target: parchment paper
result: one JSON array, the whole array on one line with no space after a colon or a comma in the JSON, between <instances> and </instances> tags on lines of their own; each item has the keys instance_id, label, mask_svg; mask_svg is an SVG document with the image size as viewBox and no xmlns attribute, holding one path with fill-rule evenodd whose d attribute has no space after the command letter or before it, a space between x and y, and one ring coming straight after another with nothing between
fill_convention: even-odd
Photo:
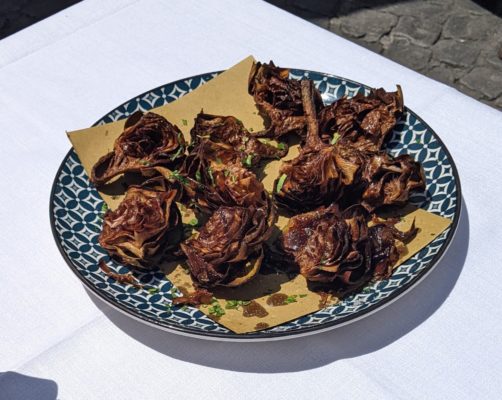
<instances>
[{"instance_id":1,"label":"parchment paper","mask_svg":"<svg viewBox=\"0 0 502 400\"><path fill-rule=\"evenodd\" d=\"M291 277L284 273L260 274L249 283L239 288L217 289L214 294L217 302L225 314L217 318L210 311L215 304L200 307L201 311L236 333L246 333L278 325L316 311L339 300L335 298L327 299L308 289L306 280L301 276ZM177 101L152 110L166 118L181 129L186 139L190 139L189 133L193 125L195 116L203 109L206 113L220 115L233 115L242 121L245 127L251 128L255 131L263 129L263 122L255 106L253 98L247 93L248 77L254 58L250 56L225 72ZM93 165L99 158L113 148L113 141L123 132L124 119L110 124L68 132L68 136L86 171L89 176ZM413 220L419 229L417 236L405 247L400 248L401 256L396 266L408 259L433 240L451 224L450 220L422 210L408 208L397 227L402 230L410 226ZM190 291L194 289L190 276L182 266L170 263L160 266L175 286ZM243 305L235 309L226 308L237 300L246 301L254 300L264 308L269 315L261 318L243 316ZM121 201L125 189L117 182L99 190L101 195L110 208L114 209ZM269 162L259 174L266 188L271 192L282 159ZM286 294L291 300L287 305L273 306L267 304L267 298L276 293ZM287 156L283 160L294 158L298 153L298 145L292 145ZM277 225L280 230L287 224L288 218L280 216ZM192 217L190 213L183 213L184 222L188 222Z\"/></svg>"}]
</instances>

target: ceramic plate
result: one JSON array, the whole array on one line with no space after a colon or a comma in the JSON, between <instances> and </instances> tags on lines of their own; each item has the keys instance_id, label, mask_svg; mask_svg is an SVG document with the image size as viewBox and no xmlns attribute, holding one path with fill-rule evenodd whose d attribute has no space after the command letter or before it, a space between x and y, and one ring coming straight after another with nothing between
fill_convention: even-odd
<instances>
[{"instance_id":1,"label":"ceramic plate","mask_svg":"<svg viewBox=\"0 0 502 400\"><path fill-rule=\"evenodd\" d=\"M435 132L411 110L407 109L388 143L388 151L395 156L407 152L424 166L428 190L412 197L412 202L424 209L452 220L451 226L420 252L398 267L389 279L377 282L337 304L287 323L262 331L246 334L236 334L208 318L196 308L175 309L169 310L166 304L170 303L172 283L160 272L134 273L141 282L161 289L158 293L151 294L147 291L120 284L109 278L98 268L98 261L107 254L99 245L98 238L102 222L101 218L103 201L89 181L88 177L75 152L71 150L64 159L55 177L50 200L50 215L53 234L61 253L71 269L88 289L112 306L132 317L144 322L172 332L209 339L248 341L280 339L313 333L337 327L365 316L384 306L418 283L437 263L451 241L459 221L461 202L460 185L456 167L447 149ZM176 100L220 74L216 72L191 77L167 84L138 96L114 109L95 124L103 124L125 118L139 109L145 111ZM345 95L351 97L360 92L368 92L368 87L353 81L324 73L293 69L290 74L297 79L305 77L313 80L320 91L325 102L329 103ZM122 274L128 271L127 267L115 264L114 269Z\"/></svg>"}]
</instances>

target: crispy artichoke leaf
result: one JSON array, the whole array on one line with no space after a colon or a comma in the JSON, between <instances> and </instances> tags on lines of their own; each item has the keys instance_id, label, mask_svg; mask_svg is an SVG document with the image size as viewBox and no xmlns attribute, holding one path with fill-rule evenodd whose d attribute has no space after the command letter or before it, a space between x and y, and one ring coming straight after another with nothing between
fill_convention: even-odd
<instances>
[{"instance_id":1,"label":"crispy artichoke leaf","mask_svg":"<svg viewBox=\"0 0 502 400\"><path fill-rule=\"evenodd\" d=\"M208 138L214 142L228 144L238 153L242 164L248 167L256 166L262 159L274 159L281 158L286 155L288 150L285 144L279 147L260 141L249 132L243 125L241 121L232 116L219 116L200 113L196 117L194 126L191 131L192 140L192 144L197 144L201 138Z\"/></svg>"},{"instance_id":2,"label":"crispy artichoke leaf","mask_svg":"<svg viewBox=\"0 0 502 400\"><path fill-rule=\"evenodd\" d=\"M187 262L193 279L201 287L212 287L218 285L226 285L235 286L243 284L253 278L258 271L263 257L263 242L270 237L272 229L271 221L267 217L268 211L262 208L220 207L214 212L196 237L191 238L181 244L181 248L187 257ZM247 262L254 259L251 264Z\"/></svg>"},{"instance_id":3,"label":"crispy artichoke leaf","mask_svg":"<svg viewBox=\"0 0 502 400\"><path fill-rule=\"evenodd\" d=\"M104 184L117 175L127 172L140 171L146 167L160 165L171 166L175 165L184 157L185 149L185 142L181 132L177 126L173 125L163 117L151 112L144 114L139 112L130 116L125 125L125 130L115 141L113 150L99 159L92 169L91 180L96 185Z\"/></svg>"},{"instance_id":4,"label":"crispy artichoke leaf","mask_svg":"<svg viewBox=\"0 0 502 400\"><path fill-rule=\"evenodd\" d=\"M398 90L394 92L387 92L382 88L372 89L367 97L360 93L352 98L343 97L320 111L319 120L321 136L325 142L329 142L335 134L340 135L339 144L347 144L360 150L374 152L381 150L384 143L404 110L402 90L398 85Z\"/></svg>"},{"instance_id":5,"label":"crispy artichoke leaf","mask_svg":"<svg viewBox=\"0 0 502 400\"><path fill-rule=\"evenodd\" d=\"M399 257L399 253L396 246L397 241L408 242L417 232L413 225L408 232L402 232L393 227L394 221L383 222L370 226L370 218L367 212L360 206L354 206L341 213L337 205L331 205L311 212L298 215L290 219L282 237L282 247L286 253L293 256L301 274L308 280L312 282L319 282L339 288L355 288L373 278L380 279L388 277L392 272L392 268Z\"/></svg>"},{"instance_id":6,"label":"crispy artichoke leaf","mask_svg":"<svg viewBox=\"0 0 502 400\"><path fill-rule=\"evenodd\" d=\"M182 229L181 216L175 202L178 193L176 189L160 190L143 187L133 186L128 189L123 200L115 211L108 210L103 219L103 228L99 238L100 245L113 257L123 263L141 268L148 268L159 253L177 245L182 238Z\"/></svg>"},{"instance_id":7,"label":"crispy artichoke leaf","mask_svg":"<svg viewBox=\"0 0 502 400\"><path fill-rule=\"evenodd\" d=\"M271 61L269 64L263 64L259 62L253 65L250 73L248 91L253 96L260 113L265 120L265 130L256 134L258 136L265 136L274 138L278 138L289 133L294 133L304 137L306 133L306 125L302 101L300 81L293 79L289 79L289 69L276 67ZM319 92L315 88L314 95L315 106L317 110L321 110L324 106Z\"/></svg>"},{"instance_id":8,"label":"crispy artichoke leaf","mask_svg":"<svg viewBox=\"0 0 502 400\"><path fill-rule=\"evenodd\" d=\"M304 80L301 84L303 107L305 114L307 130L305 145L301 148L300 153L295 159L283 163L280 169L278 178L275 183L275 199L279 205L293 212L310 210L324 204L328 204L338 199L342 194L342 177L337 167L334 146L325 144L321 140L319 136L317 116L315 108L314 95L314 87L312 81Z\"/></svg>"}]
</instances>

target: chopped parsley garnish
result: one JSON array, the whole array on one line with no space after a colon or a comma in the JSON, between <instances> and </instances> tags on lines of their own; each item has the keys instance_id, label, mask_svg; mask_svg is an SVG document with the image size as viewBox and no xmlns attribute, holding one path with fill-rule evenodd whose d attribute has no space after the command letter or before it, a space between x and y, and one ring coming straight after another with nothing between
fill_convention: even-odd
<instances>
[{"instance_id":1,"label":"chopped parsley garnish","mask_svg":"<svg viewBox=\"0 0 502 400\"><path fill-rule=\"evenodd\" d=\"M197 218L193 218L187 223L192 226L196 226L200 223L199 222Z\"/></svg>"},{"instance_id":2,"label":"chopped parsley garnish","mask_svg":"<svg viewBox=\"0 0 502 400\"><path fill-rule=\"evenodd\" d=\"M250 301L236 300L227 300L225 305L225 309L237 309L241 306L245 306L250 304Z\"/></svg>"},{"instance_id":3,"label":"chopped parsley garnish","mask_svg":"<svg viewBox=\"0 0 502 400\"><path fill-rule=\"evenodd\" d=\"M103 203L102 208L101 206L101 211L102 213L106 213L108 209L108 207L106 203Z\"/></svg>"},{"instance_id":4,"label":"chopped parsley garnish","mask_svg":"<svg viewBox=\"0 0 502 400\"><path fill-rule=\"evenodd\" d=\"M187 178L184 176L180 174L178 170L175 170L171 172L171 177L177 180L183 184L187 184L188 182Z\"/></svg>"},{"instance_id":5,"label":"chopped parsley garnish","mask_svg":"<svg viewBox=\"0 0 502 400\"><path fill-rule=\"evenodd\" d=\"M148 293L151 294L155 294L159 292L159 289L155 287L152 287L148 289Z\"/></svg>"},{"instance_id":6,"label":"chopped parsley garnish","mask_svg":"<svg viewBox=\"0 0 502 400\"><path fill-rule=\"evenodd\" d=\"M277 144L277 148L280 150L285 150L285 144L281 142Z\"/></svg>"},{"instance_id":7,"label":"chopped parsley garnish","mask_svg":"<svg viewBox=\"0 0 502 400\"><path fill-rule=\"evenodd\" d=\"M335 132L331 141L332 146L333 145L337 143L341 136L340 135L338 132Z\"/></svg>"},{"instance_id":8,"label":"chopped parsley garnish","mask_svg":"<svg viewBox=\"0 0 502 400\"><path fill-rule=\"evenodd\" d=\"M255 130L251 127L250 129L249 127L249 131L252 132Z\"/></svg>"},{"instance_id":9,"label":"chopped parsley garnish","mask_svg":"<svg viewBox=\"0 0 502 400\"><path fill-rule=\"evenodd\" d=\"M209 176L212 184L214 184L214 179L212 171L212 168L210 167L207 168L208 174Z\"/></svg>"},{"instance_id":10,"label":"chopped parsley garnish","mask_svg":"<svg viewBox=\"0 0 502 400\"><path fill-rule=\"evenodd\" d=\"M188 122L186 119L183 119L181 120L183 125L186 126L187 126Z\"/></svg>"},{"instance_id":11,"label":"chopped parsley garnish","mask_svg":"<svg viewBox=\"0 0 502 400\"><path fill-rule=\"evenodd\" d=\"M223 316L225 314L225 310L217 303L212 306L208 308L208 310L209 314L219 317Z\"/></svg>"},{"instance_id":12,"label":"chopped parsley garnish","mask_svg":"<svg viewBox=\"0 0 502 400\"><path fill-rule=\"evenodd\" d=\"M250 167L251 167L253 158L253 154L248 154L245 159L243 163L245 166Z\"/></svg>"},{"instance_id":13,"label":"chopped parsley garnish","mask_svg":"<svg viewBox=\"0 0 502 400\"><path fill-rule=\"evenodd\" d=\"M175 154L174 154L169 157L173 160L177 158L182 154L184 150L182 146L179 146L179 147Z\"/></svg>"},{"instance_id":14,"label":"chopped parsley garnish","mask_svg":"<svg viewBox=\"0 0 502 400\"><path fill-rule=\"evenodd\" d=\"M297 295L291 295L286 298L285 303L288 304L292 303L297 302Z\"/></svg>"},{"instance_id":15,"label":"chopped parsley garnish","mask_svg":"<svg viewBox=\"0 0 502 400\"><path fill-rule=\"evenodd\" d=\"M300 298L304 298L307 297L307 294L300 294L299 296Z\"/></svg>"},{"instance_id":16,"label":"chopped parsley garnish","mask_svg":"<svg viewBox=\"0 0 502 400\"><path fill-rule=\"evenodd\" d=\"M277 183L276 188L276 193L279 193L281 190L284 184L287 177L287 174L282 174Z\"/></svg>"}]
</instances>

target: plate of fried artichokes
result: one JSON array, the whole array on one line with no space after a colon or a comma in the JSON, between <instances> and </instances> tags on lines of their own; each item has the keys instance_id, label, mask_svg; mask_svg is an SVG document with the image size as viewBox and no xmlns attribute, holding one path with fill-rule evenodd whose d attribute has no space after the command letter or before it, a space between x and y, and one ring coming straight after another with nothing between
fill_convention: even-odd
<instances>
[{"instance_id":1,"label":"plate of fried artichokes","mask_svg":"<svg viewBox=\"0 0 502 400\"><path fill-rule=\"evenodd\" d=\"M338 76L306 70L279 68L272 64L255 63L249 74L249 91L264 122L264 129L253 133L235 117L198 113L195 117L188 141L174 122L148 110L173 101L218 76L221 72L208 73L172 82L135 97L106 114L96 125L126 119L123 131L108 154L103 154L88 176L73 148L65 157L55 177L50 200L50 217L55 241L70 268L90 291L132 318L172 332L208 339L245 341L272 340L310 334L346 324L371 313L399 297L432 270L451 242L460 216L461 196L458 174L453 159L436 133L416 114L404 106L402 88L391 92L372 88ZM312 287L344 294L339 301L297 319L244 334L235 333L199 309L200 304L211 304L212 289L219 287L241 288L261 273L284 268L290 275L302 275ZM394 269L400 243L411 241L416 233L415 226L399 231L395 219L381 220L375 217L377 211L410 205L451 220L451 225L419 252ZM113 211L107 208L96 189L124 174L139 174L144 179L127 187L121 204ZM168 258L183 263L198 292L181 294L157 265ZM297 156L282 161L271 191L264 188L259 168L270 160L282 160L293 143L300 146ZM289 218L286 228L274 233L278 214ZM197 217L194 224L182 222L182 213L189 208ZM199 225L196 233L190 225Z\"/></svg>"}]
</instances>

